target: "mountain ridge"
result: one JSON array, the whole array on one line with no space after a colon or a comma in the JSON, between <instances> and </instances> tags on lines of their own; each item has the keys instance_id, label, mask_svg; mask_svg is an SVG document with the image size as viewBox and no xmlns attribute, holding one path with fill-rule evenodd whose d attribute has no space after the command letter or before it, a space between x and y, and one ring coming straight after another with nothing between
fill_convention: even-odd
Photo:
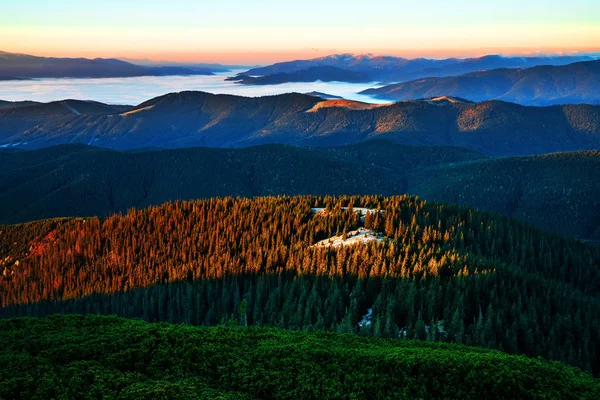
<instances>
[{"instance_id":1,"label":"mountain ridge","mask_svg":"<svg viewBox=\"0 0 600 400\"><path fill-rule=\"evenodd\" d=\"M457 146L496 156L541 154L560 151L591 150L600 148L600 106L582 105L566 105L547 107L529 107L498 101L473 103L452 97L446 97L395 103L386 106L350 108L346 107L323 107L315 112L306 113L326 99L296 93L252 98L187 91L153 98L134 107L104 105L106 112L86 112L72 105L70 109L59 102L36 104L26 107L6 107L0 110L0 146L31 149L69 143L82 143L117 149L126 149L156 147L171 148L200 146L217 147L241 147L271 143L319 146L332 146L348 144L379 138L410 145Z\"/></svg>"},{"instance_id":2,"label":"mountain ridge","mask_svg":"<svg viewBox=\"0 0 600 400\"><path fill-rule=\"evenodd\" d=\"M418 98L440 96L444 95L461 97L474 101L499 100L528 105L544 106L571 103L600 104L600 61L588 61L559 66L538 66L525 69L496 69L449 77L433 78L429 77L362 91L363 94L390 100L409 100Z\"/></svg>"},{"instance_id":3,"label":"mountain ridge","mask_svg":"<svg viewBox=\"0 0 600 400\"><path fill-rule=\"evenodd\" d=\"M41 57L24 54L0 52L0 79L54 78L106 78L177 75L213 75L214 71L210 68L187 66L143 66L134 64L114 58L71 58Z\"/></svg>"},{"instance_id":4,"label":"mountain ridge","mask_svg":"<svg viewBox=\"0 0 600 400\"><path fill-rule=\"evenodd\" d=\"M368 75L362 72L348 70L331 66L314 66L302 70L289 72L282 72L261 76L253 76L246 74L239 74L233 77L226 78L226 81L233 81L238 84L249 85L273 85L292 82L312 82L316 81L329 82L336 81L354 83L365 83L374 81Z\"/></svg>"},{"instance_id":5,"label":"mountain ridge","mask_svg":"<svg viewBox=\"0 0 600 400\"><path fill-rule=\"evenodd\" d=\"M333 66L344 70L365 73L371 81L392 82L403 82L428 77L454 76L471 72L501 68L526 68L539 65L565 65L575 62L596 60L596 56L589 55L571 56L536 56L520 57L493 55L487 55L481 57L436 59L418 58L410 59L401 57L345 54L336 54L328 56L306 60L296 60L277 63L267 66L250 69L241 74L267 77L274 74L299 72L315 66Z\"/></svg>"}]
</instances>

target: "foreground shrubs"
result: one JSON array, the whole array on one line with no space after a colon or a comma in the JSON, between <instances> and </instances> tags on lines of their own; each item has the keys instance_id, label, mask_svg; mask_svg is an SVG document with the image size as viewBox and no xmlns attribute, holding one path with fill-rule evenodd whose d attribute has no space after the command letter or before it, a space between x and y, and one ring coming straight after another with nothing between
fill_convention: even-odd
<instances>
[{"instance_id":1,"label":"foreground shrubs","mask_svg":"<svg viewBox=\"0 0 600 400\"><path fill-rule=\"evenodd\" d=\"M216 327L204 328L167 324L151 324L135 320L101 316L56 316L39 319L27 318L0 321L0 398L123 398L134 399L157 398L259 398L270 399L325 398L445 398L596 399L600 394L600 382L586 373L560 363L509 355L500 352L471 347L416 341L387 340L332 333L313 333L260 328Z\"/></svg>"}]
</instances>

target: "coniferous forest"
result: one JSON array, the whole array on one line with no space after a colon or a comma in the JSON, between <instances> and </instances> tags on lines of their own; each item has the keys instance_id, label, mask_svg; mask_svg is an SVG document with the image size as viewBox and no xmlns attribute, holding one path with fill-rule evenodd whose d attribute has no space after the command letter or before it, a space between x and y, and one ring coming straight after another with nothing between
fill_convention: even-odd
<instances>
[{"instance_id":1,"label":"coniferous forest","mask_svg":"<svg viewBox=\"0 0 600 400\"><path fill-rule=\"evenodd\" d=\"M224 325L271 327L305 331L327 331L402 340L414 339L476 346L567 363L596 375L600 374L600 248L550 234L508 218L464 208L425 202L413 197L348 196L332 197L299 196L295 197L225 198L169 203L106 218L68 218L1 226L0 302L1 317L42 316L58 313L111 314L150 321L209 326ZM374 233L373 240L340 246L328 245L328 238L352 236L361 227Z\"/></svg>"},{"instance_id":2,"label":"coniferous forest","mask_svg":"<svg viewBox=\"0 0 600 400\"><path fill-rule=\"evenodd\" d=\"M506 2L390 1L244 1L212 2L184 0L133 2L81 2L54 0L30 8L22 1L0 8L0 320L0 400L92 399L371 400L600 400L600 28L600 0Z\"/></svg>"}]
</instances>

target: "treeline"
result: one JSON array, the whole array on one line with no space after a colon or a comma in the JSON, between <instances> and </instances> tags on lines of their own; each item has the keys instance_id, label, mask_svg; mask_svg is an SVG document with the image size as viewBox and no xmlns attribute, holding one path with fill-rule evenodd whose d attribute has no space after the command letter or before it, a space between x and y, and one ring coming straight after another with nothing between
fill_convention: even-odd
<instances>
[{"instance_id":1,"label":"treeline","mask_svg":"<svg viewBox=\"0 0 600 400\"><path fill-rule=\"evenodd\" d=\"M58 312L107 313L158 321L211 325L232 320L251 325L266 325L297 329L324 329L387 337L413 338L471 344L564 361L597 373L600 344L600 249L566 240L499 216L420 201L412 197L308 197L221 199L171 203L108 218L53 220L3 227L1 245L5 276L0 280L1 316L42 315ZM365 224L385 235L385 241L334 249L310 247L318 241ZM381 210L362 220L353 207ZM325 207L325 211L315 215L311 207Z\"/></svg>"},{"instance_id":2,"label":"treeline","mask_svg":"<svg viewBox=\"0 0 600 400\"><path fill-rule=\"evenodd\" d=\"M362 338L350 335L299 332L260 328L203 328L165 324L152 324L111 317L89 316L55 316L42 319L20 319L0 321L0 381L0 397L25 399L54 398L98 399L103 398L140 399L157 398L180 399L302 399L307 398L330 399L516 399L558 398L578 400L597 399L600 392L600 381L581 371L555 362L508 355L494 351L448 344Z\"/></svg>"}]
</instances>

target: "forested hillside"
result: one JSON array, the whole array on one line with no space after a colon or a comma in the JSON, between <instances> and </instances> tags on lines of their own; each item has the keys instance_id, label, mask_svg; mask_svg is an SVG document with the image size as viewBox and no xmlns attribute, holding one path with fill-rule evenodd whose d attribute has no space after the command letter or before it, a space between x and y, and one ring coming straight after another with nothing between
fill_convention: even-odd
<instances>
[{"instance_id":1,"label":"forested hillside","mask_svg":"<svg viewBox=\"0 0 600 400\"><path fill-rule=\"evenodd\" d=\"M491 159L478 153L460 148L403 146L384 141L368 141L360 144L330 148L304 148L281 145L269 145L238 149L199 148L125 153L78 145L12 153L0 153L0 222L11 223L61 216L108 216L116 212L125 212L128 208L155 205L171 200L186 200L218 196L365 194L394 195L408 193L418 195L427 200L461 204L487 211L498 212L564 235L592 241L600 241L600 182L593 178L600 175L600 152L563 153L544 156Z\"/></svg>"},{"instance_id":2,"label":"forested hillside","mask_svg":"<svg viewBox=\"0 0 600 400\"><path fill-rule=\"evenodd\" d=\"M157 97L127 110L119 110L107 105L102 113L97 113L98 105L89 111L82 103L58 102L21 107L0 109L0 146L33 149L68 143L78 143L123 150L148 147L177 148L198 146L221 147L242 147L271 143L301 145L336 146L361 142L370 139L388 139L397 143L412 145L463 147L489 155L500 156L541 154L561 151L592 150L600 148L600 106L572 105L549 107L526 107L498 101L475 103L447 97L389 104L353 107L357 102L346 102L334 107L314 106L328 101L321 98L294 93L253 98L197 92L180 92Z\"/></svg>"},{"instance_id":3,"label":"forested hillside","mask_svg":"<svg viewBox=\"0 0 600 400\"><path fill-rule=\"evenodd\" d=\"M244 196L313 194L318 195L335 194L402 194L407 191L406 172L415 168L485 158L480 154L459 148L416 148L397 145L386 142L368 142L363 145L327 149L303 148L281 145L268 145L243 149L226 149L200 148L125 153L79 145L64 146L25 152L0 154L0 222L19 222L45 218L67 216L107 216L117 212L125 212L129 208L160 204L170 200L186 200L219 196Z\"/></svg>"},{"instance_id":4,"label":"forested hillside","mask_svg":"<svg viewBox=\"0 0 600 400\"><path fill-rule=\"evenodd\" d=\"M153 324L110 317L55 316L42 319L17 319L0 322L0 383L0 397L26 399L40 398L203 399L290 399L307 398L330 399L350 398L437 399L457 398L464 399L532 399L549 398L596 400L600 392L600 382L577 369L537 359L506 355L500 352L462 346L412 341L385 340L327 333L290 332L278 329L224 327L202 328L163 324Z\"/></svg>"},{"instance_id":5,"label":"forested hillside","mask_svg":"<svg viewBox=\"0 0 600 400\"><path fill-rule=\"evenodd\" d=\"M600 213L595 211L600 209L600 185L595 177L600 176L600 152L596 151L590 152L557 153L539 156L492 159L449 165L440 165L418 170L408 178L408 191L429 200L468 205L483 210L493 211L534 224L539 227L567 235L600 243Z\"/></svg>"},{"instance_id":6,"label":"forested hillside","mask_svg":"<svg viewBox=\"0 0 600 400\"><path fill-rule=\"evenodd\" d=\"M1 316L44 315L57 312L106 313L149 320L214 325L220 321L243 320L244 324L308 330L319 329L378 336L464 343L564 361L598 374L600 342L600 249L551 235L501 216L420 201L408 196L386 198L372 197L294 197L243 199L212 199L201 201L171 203L101 220L96 218L51 220L2 227L0 246L3 272L0 281ZM312 245L335 235L350 236L358 226L374 232L380 239L360 244L335 247ZM354 211L360 207L370 210L363 219Z\"/></svg>"}]
</instances>

